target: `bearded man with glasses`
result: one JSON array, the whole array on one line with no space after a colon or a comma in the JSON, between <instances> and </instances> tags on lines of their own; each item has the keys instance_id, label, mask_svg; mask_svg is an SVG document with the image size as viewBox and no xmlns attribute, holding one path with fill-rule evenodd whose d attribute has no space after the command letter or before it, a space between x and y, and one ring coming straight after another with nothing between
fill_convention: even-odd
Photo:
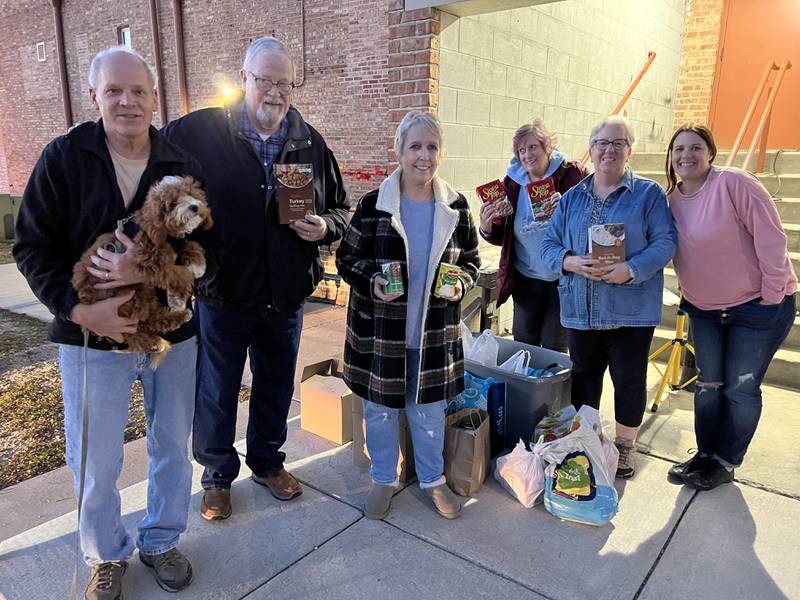
<instances>
[{"instance_id":1,"label":"bearded man with glasses","mask_svg":"<svg viewBox=\"0 0 800 600\"><path fill-rule=\"evenodd\" d=\"M247 353L253 377L249 407L246 462L254 482L266 487L278 500L291 500L303 491L298 481L284 469L285 454L280 450L287 438L287 418L292 396L305 299L313 292L323 272L318 248L340 239L348 221L349 209L337 161L320 134L291 106L295 68L283 43L270 36L254 41L247 51L240 74L244 95L230 105L196 111L169 124L163 132L170 140L194 154L205 171L208 194L219 208L214 214L224 239L223 262L217 275L197 291L197 311L200 327L193 447L195 459L204 466L201 514L208 521L228 519L232 512L230 488L239 473L240 461L234 445L238 394ZM279 222L274 165L311 165L314 213L286 225Z\"/></svg>"}]
</instances>

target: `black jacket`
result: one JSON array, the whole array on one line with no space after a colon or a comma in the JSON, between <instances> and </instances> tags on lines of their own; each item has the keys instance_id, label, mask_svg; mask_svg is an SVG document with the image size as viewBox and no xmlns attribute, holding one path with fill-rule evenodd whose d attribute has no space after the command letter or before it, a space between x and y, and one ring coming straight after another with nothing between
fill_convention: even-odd
<instances>
[{"instance_id":1,"label":"black jacket","mask_svg":"<svg viewBox=\"0 0 800 600\"><path fill-rule=\"evenodd\" d=\"M55 342L82 346L83 339L80 327L66 319L79 300L71 284L73 267L83 253L100 235L115 230L117 221L140 208L151 185L167 175L190 175L202 182L202 173L198 164L191 156L163 138L155 128L150 128L151 154L135 195L127 209L124 204L106 142L101 120L81 124L65 135L57 137L45 147L31 175L23 196L16 227L16 237L13 253L19 269L26 278L33 292L55 317L49 327L49 338ZM204 248L208 274L213 275L219 265L220 241L213 228L208 232L195 231L188 238L198 241ZM182 342L195 334L195 319L163 337L172 343ZM90 337L90 346L99 349L116 348L112 341Z\"/></svg>"},{"instance_id":2,"label":"black jacket","mask_svg":"<svg viewBox=\"0 0 800 600\"><path fill-rule=\"evenodd\" d=\"M317 131L306 123L295 108L289 108L286 141L276 163L313 165L316 213L326 220L328 228L327 236L318 242L303 241L289 226L279 224L272 177L268 177L251 144L239 131L240 103L228 107L197 110L171 123L163 130L167 138L193 154L201 164L205 175L208 195L215 200L215 220L220 226L224 244L222 264L215 277L207 278L198 288L198 296L211 305L233 308L252 308L269 307L282 311L295 311L314 290L322 275L318 245L328 245L341 238L348 221L349 213L346 195L338 165L333 154Z\"/></svg>"}]
</instances>

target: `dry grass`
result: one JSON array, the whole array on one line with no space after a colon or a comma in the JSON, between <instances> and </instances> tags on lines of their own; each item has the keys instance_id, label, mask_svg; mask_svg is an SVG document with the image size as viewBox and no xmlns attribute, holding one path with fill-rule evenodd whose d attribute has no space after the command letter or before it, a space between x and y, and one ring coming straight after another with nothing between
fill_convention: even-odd
<instances>
[{"instance_id":1,"label":"dry grass","mask_svg":"<svg viewBox=\"0 0 800 600\"><path fill-rule=\"evenodd\" d=\"M65 461L65 446L63 428L63 405L57 361L48 361L31 366L18 369L4 375L0 383L0 412L3 416L0 426L0 489L61 466ZM125 430L125 440L129 441L143 436L146 431L141 386L134 385L128 423Z\"/></svg>"},{"instance_id":2,"label":"dry grass","mask_svg":"<svg viewBox=\"0 0 800 600\"><path fill-rule=\"evenodd\" d=\"M11 252L13 241L8 241L2 240L0 243L0 264L6 264L14 262Z\"/></svg>"},{"instance_id":3,"label":"dry grass","mask_svg":"<svg viewBox=\"0 0 800 600\"><path fill-rule=\"evenodd\" d=\"M37 319L0 310L0 424L0 489L4 488L49 471L65 464L65 444L63 428L63 400L57 358L57 345L47 342L46 325ZM124 435L126 442L145 436L146 426L141 385L137 382L133 385L128 421ZM240 403L249 400L250 388L241 388L239 396Z\"/></svg>"},{"instance_id":4,"label":"dry grass","mask_svg":"<svg viewBox=\"0 0 800 600\"><path fill-rule=\"evenodd\" d=\"M0 489L49 471L65 463L63 423L63 401L60 378L56 357L56 346L48 342L45 323L32 318L0 310L0 423ZM129 441L143 436L146 430L141 388L137 382L132 389L132 400L129 407L129 419L125 432L125 440Z\"/></svg>"}]
</instances>

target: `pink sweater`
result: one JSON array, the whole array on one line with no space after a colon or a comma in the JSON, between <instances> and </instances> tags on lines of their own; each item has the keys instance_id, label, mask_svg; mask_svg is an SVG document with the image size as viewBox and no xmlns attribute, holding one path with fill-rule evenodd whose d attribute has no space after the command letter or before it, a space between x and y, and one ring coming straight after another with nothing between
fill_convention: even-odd
<instances>
[{"instance_id":1,"label":"pink sweater","mask_svg":"<svg viewBox=\"0 0 800 600\"><path fill-rule=\"evenodd\" d=\"M769 194L753 175L739 169L713 167L704 185L693 195L684 195L677 188L668 197L678 235L678 249L673 261L683 296L692 304L704 310L714 310L736 306L759 297L769 303L777 303L796 291L797 279L787 253L785 236L776 207Z\"/></svg>"}]
</instances>

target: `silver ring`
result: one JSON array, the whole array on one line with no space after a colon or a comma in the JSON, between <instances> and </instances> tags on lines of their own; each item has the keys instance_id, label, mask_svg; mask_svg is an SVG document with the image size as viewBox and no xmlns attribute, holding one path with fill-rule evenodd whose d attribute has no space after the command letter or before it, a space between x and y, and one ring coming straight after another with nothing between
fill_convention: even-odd
<instances>
[{"instance_id":1,"label":"silver ring","mask_svg":"<svg viewBox=\"0 0 800 600\"><path fill-rule=\"evenodd\" d=\"M109 273L107 270L105 273L105 280L108 281L109 279Z\"/></svg>"}]
</instances>

